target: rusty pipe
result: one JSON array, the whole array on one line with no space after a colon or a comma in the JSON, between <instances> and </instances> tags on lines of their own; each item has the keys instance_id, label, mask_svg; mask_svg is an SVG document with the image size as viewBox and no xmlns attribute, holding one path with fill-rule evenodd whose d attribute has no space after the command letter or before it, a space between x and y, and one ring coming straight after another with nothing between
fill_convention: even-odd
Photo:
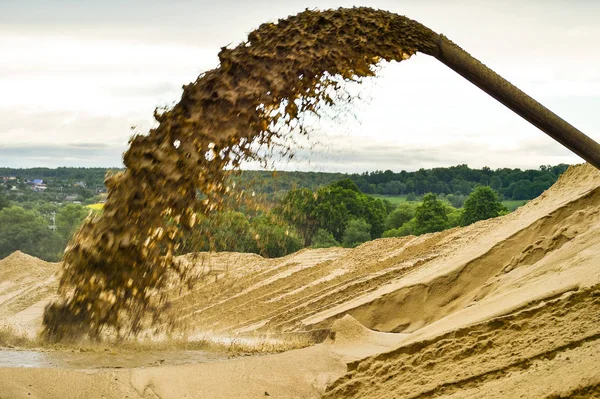
<instances>
[{"instance_id":1,"label":"rusty pipe","mask_svg":"<svg viewBox=\"0 0 600 399\"><path fill-rule=\"evenodd\" d=\"M434 57L506 106L591 164L600 170L600 145L595 141L567 122L483 64L443 35L436 35L437 49L427 53Z\"/></svg>"}]
</instances>

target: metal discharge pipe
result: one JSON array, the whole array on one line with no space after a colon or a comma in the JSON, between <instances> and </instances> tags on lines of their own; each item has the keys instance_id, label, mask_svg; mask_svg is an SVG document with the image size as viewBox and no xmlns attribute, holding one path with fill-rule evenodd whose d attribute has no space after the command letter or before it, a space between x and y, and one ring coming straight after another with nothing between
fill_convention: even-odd
<instances>
[{"instance_id":1,"label":"metal discharge pipe","mask_svg":"<svg viewBox=\"0 0 600 399\"><path fill-rule=\"evenodd\" d=\"M555 114L528 95L490 69L443 35L438 35L436 39L438 44L438 50L427 54L434 57L484 91L566 147L600 170L600 145L595 141Z\"/></svg>"}]
</instances>

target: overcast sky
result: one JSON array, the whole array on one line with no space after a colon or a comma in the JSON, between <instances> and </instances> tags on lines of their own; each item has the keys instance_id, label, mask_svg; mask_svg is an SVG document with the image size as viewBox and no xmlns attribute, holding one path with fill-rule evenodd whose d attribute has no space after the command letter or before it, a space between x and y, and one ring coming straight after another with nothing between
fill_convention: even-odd
<instances>
[{"instance_id":1,"label":"overcast sky","mask_svg":"<svg viewBox=\"0 0 600 399\"><path fill-rule=\"evenodd\" d=\"M353 1L133 0L0 0L0 166L21 167L46 166L119 166L133 125L142 134L151 126L154 107L172 104L179 99L182 85L195 79L200 72L216 67L218 48L244 40L247 34L263 22L276 20L309 8L362 5L389 10L412 18L449 37L477 58L594 139L600 140L600 1L492 1L472 0ZM540 164L577 163L580 159L433 58L420 54L403 63L386 65L378 78L362 86L364 101L356 105L355 117L339 122L324 122L319 128L321 146L299 152L299 162L277 164L278 168L323 171L409 170L466 163L471 166L538 168Z\"/></svg>"}]
</instances>

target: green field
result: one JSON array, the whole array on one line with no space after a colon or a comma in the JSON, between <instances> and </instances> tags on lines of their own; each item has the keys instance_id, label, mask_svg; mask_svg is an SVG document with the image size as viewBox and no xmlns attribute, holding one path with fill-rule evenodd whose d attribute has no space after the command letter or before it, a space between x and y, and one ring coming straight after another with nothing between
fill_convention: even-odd
<instances>
[{"instance_id":1,"label":"green field","mask_svg":"<svg viewBox=\"0 0 600 399\"><path fill-rule=\"evenodd\" d=\"M397 195L399 196L386 195L370 194L372 197L384 200L384 199L389 201L390 202L395 205L397 205L401 203L408 202L406 199L406 195Z\"/></svg>"},{"instance_id":2,"label":"green field","mask_svg":"<svg viewBox=\"0 0 600 399\"><path fill-rule=\"evenodd\" d=\"M387 200L393 204L397 205L401 203L410 202L406 200L406 195L400 195L396 196L390 195L385 195L371 194L372 197ZM501 203L511 212L528 202L527 200L506 200ZM416 201L416 203L421 201Z\"/></svg>"}]
</instances>

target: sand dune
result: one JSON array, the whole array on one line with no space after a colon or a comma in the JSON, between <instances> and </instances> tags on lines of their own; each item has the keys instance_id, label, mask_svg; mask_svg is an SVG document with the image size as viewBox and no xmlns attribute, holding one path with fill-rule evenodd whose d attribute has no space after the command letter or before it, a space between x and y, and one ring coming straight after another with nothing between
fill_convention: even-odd
<instances>
[{"instance_id":1,"label":"sand dune","mask_svg":"<svg viewBox=\"0 0 600 399\"><path fill-rule=\"evenodd\" d=\"M9 397L60 397L67 392L101 392L106 397L260 397L321 397L417 398L600 397L600 373L596 366L600 361L600 287L600 172L587 164L570 168L551 189L510 215L439 233L413 237L374 240L354 249L307 249L280 259L266 259L248 253L187 254L179 260L193 263L206 277L190 292L171 291L172 311L192 333L242 336L265 335L286 336L313 332L313 337L327 337L322 344L276 355L231 360L219 363L112 370L19 369L0 368L0 392L9 392ZM18 252L0 262L0 325L9 325L34 335L40 323L41 312L55 291L57 264L48 264ZM54 389L51 393L28 389L32 381Z\"/></svg>"}]
</instances>

